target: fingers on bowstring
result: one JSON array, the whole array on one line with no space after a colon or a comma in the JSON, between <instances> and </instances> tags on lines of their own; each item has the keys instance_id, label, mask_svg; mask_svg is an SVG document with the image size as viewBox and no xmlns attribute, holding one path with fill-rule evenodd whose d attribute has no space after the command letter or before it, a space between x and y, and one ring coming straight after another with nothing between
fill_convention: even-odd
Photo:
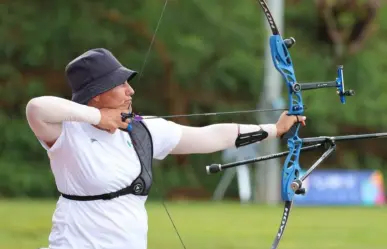
<instances>
[{"instance_id":1,"label":"fingers on bowstring","mask_svg":"<svg viewBox=\"0 0 387 249\"><path fill-rule=\"evenodd\" d=\"M126 122L127 123L131 121L132 116L128 113L122 112L121 114L121 118L122 122Z\"/></svg>"}]
</instances>

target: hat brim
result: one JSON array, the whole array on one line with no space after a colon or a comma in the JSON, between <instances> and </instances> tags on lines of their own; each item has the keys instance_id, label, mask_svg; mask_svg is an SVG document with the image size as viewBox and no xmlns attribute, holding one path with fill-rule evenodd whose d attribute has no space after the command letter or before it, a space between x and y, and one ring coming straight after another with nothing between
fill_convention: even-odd
<instances>
[{"instance_id":1,"label":"hat brim","mask_svg":"<svg viewBox=\"0 0 387 249\"><path fill-rule=\"evenodd\" d=\"M112 89L115 87L125 83L125 81L129 81L134 78L138 73L122 66L108 74L105 75L91 82L84 88L77 92L73 93L72 97L72 101L82 104L87 104L89 100L96 96Z\"/></svg>"}]
</instances>

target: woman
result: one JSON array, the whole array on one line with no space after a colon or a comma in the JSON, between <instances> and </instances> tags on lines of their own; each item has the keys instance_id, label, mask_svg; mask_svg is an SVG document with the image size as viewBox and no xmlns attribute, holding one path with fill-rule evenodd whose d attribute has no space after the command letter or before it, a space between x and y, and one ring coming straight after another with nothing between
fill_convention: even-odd
<instances>
[{"instance_id":1,"label":"woman","mask_svg":"<svg viewBox=\"0 0 387 249\"><path fill-rule=\"evenodd\" d=\"M124 119L123 115L131 113L134 90L128 83L137 73L122 66L118 60L107 49L92 49L72 60L66 68L66 74L73 93L71 101L57 97L47 96L34 98L27 103L26 114L30 127L42 145L47 151L57 187L62 194L59 198L52 220L53 224L49 239L49 249L82 249L86 248L121 249L147 249L147 212L144 206L152 183L152 159L163 160L168 154L197 154L210 153L257 142L270 138L279 137L290 129L293 124L297 122L297 118L283 113L276 124L255 125L228 123L216 124L203 127L195 127L183 126L160 118L148 119L138 122L132 122L133 128L128 132L129 119ZM298 119L304 122L305 116Z\"/></svg>"}]
</instances>

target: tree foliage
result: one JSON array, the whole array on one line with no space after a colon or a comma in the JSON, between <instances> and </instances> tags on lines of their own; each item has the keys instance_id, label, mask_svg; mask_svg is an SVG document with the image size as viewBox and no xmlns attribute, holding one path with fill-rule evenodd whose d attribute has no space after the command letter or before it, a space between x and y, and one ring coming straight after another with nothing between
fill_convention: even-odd
<instances>
[{"instance_id":1,"label":"tree foliage","mask_svg":"<svg viewBox=\"0 0 387 249\"><path fill-rule=\"evenodd\" d=\"M264 66L264 49L268 42L262 11L254 1L215 0L211 1L185 0L169 0L155 38L154 33L165 2L157 0L143 1L35 1L7 0L0 5L0 45L3 51L0 55L0 126L1 130L0 167L0 193L9 196L26 194L30 195L49 196L56 194L46 154L29 128L25 118L25 104L33 97L43 95L54 95L70 98L71 92L66 82L64 68L69 61L90 48L103 47L110 49L125 66L143 73L132 82L136 92L134 99L136 112L155 115L221 111L247 108L253 110L261 95ZM348 98L347 104L341 105L334 89L304 92L304 101L307 106L308 126L302 135L340 134L358 132L372 132L386 130L387 116L383 109L387 105L386 64L383 54L387 51L385 40L387 28L387 9L381 6L377 20L378 30L359 53L346 57L343 62L346 88L356 89L357 96ZM334 80L336 76L336 66L330 45L318 39L316 9L312 0L299 4L288 4L285 10L285 36L294 36L298 43L290 50L299 82ZM165 187L189 185L213 188L215 181L212 177L211 182L203 181L204 165L219 159L219 153L204 156L172 157L162 163L166 169L155 173L165 175L157 178L169 179ZM344 145L338 157L328 163L335 167L349 167L348 162L353 166L378 168L386 158L384 151L380 151L383 141L367 143L353 143ZM256 122L255 116L242 115L222 118L207 117L192 119L177 119L182 124L204 125L216 122ZM149 45L152 40L154 44L148 54ZM283 98L288 98L284 89Z\"/></svg>"}]
</instances>

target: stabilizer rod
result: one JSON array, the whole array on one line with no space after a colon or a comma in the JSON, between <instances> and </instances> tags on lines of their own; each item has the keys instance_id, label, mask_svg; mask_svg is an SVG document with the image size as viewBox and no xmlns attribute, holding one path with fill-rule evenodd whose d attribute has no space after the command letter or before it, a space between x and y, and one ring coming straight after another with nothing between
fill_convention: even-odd
<instances>
[{"instance_id":1,"label":"stabilizer rod","mask_svg":"<svg viewBox=\"0 0 387 249\"><path fill-rule=\"evenodd\" d=\"M315 168L334 151L336 147L335 142L340 141L358 140L367 139L375 139L387 137L387 132L382 133L375 133L354 135L332 136L324 136L305 138L302 139L302 144L307 146L301 148L301 151L311 151L323 147L330 145L330 147L318 161L311 168L310 172ZM285 156L289 155L289 151L284 151L286 152L282 152L259 157L226 164L213 164L206 166L206 170L207 174L213 174L217 173L226 169L257 162L262 161L268 160ZM310 174L307 174L303 177L306 177Z\"/></svg>"},{"instance_id":2,"label":"stabilizer rod","mask_svg":"<svg viewBox=\"0 0 387 249\"><path fill-rule=\"evenodd\" d=\"M336 148L336 144L332 141L330 141L331 143L329 147L324 153L300 178L292 182L291 187L295 194L299 195L299 194L303 195L306 193L306 189L302 187L302 185L305 180L318 166L334 152Z\"/></svg>"},{"instance_id":3,"label":"stabilizer rod","mask_svg":"<svg viewBox=\"0 0 387 249\"><path fill-rule=\"evenodd\" d=\"M284 151L286 152L275 153L277 154L272 154L260 157L250 159L231 163L223 164L213 164L206 166L206 170L207 174L214 174L226 169L231 168L238 166L252 163L262 161L268 160L285 156L289 155L289 151ZM301 148L301 151L311 151L319 148L324 146L324 142L320 144L316 144L308 146Z\"/></svg>"},{"instance_id":4,"label":"stabilizer rod","mask_svg":"<svg viewBox=\"0 0 387 249\"><path fill-rule=\"evenodd\" d=\"M334 142L341 141L357 140L370 139L375 139L387 137L387 132L383 132L385 133L376 133L353 135L332 136L323 136L307 138L303 138L302 141L303 144L308 144L321 143L329 140Z\"/></svg>"}]
</instances>

